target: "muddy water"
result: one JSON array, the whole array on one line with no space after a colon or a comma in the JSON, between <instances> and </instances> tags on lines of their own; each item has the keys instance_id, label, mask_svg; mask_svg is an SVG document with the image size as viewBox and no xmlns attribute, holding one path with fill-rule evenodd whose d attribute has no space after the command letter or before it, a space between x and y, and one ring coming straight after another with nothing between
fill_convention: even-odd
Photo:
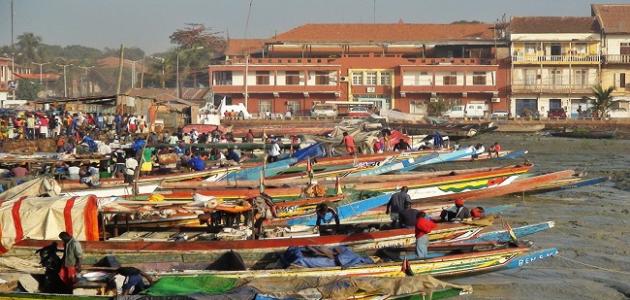
<instances>
[{"instance_id":1,"label":"muddy water","mask_svg":"<svg viewBox=\"0 0 630 300\"><path fill-rule=\"evenodd\" d=\"M462 299L630 299L630 140L591 140L558 138L519 134L488 134L464 142L488 144L497 140L507 149L529 149L527 159L536 165L533 171L542 172L575 169L586 172L591 176L611 176L613 180L604 184L572 190L559 191L533 196L512 196L481 202L488 206L508 202L517 204L516 208L504 213L504 217L514 226L550 220L556 221L556 227L546 232L530 237L537 248L558 247L561 256L527 266L521 269L490 273L477 276L452 279L455 283L473 284L474 293ZM476 166L490 165L490 162L478 162Z\"/></svg>"}]
</instances>

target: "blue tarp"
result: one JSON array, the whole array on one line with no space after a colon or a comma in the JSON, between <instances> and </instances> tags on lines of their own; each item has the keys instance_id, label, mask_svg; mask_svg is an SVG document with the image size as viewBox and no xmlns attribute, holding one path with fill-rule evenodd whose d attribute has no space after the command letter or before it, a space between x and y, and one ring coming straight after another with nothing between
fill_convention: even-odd
<instances>
[{"instance_id":1,"label":"blue tarp","mask_svg":"<svg viewBox=\"0 0 630 300\"><path fill-rule=\"evenodd\" d=\"M321 143L317 143L315 144L307 147L296 151L293 155L293 157L300 161L304 160L308 158L312 158L323 157L325 154L325 150L322 144Z\"/></svg>"},{"instance_id":2,"label":"blue tarp","mask_svg":"<svg viewBox=\"0 0 630 300\"><path fill-rule=\"evenodd\" d=\"M340 246L332 248L323 247L319 248L297 247L289 247L280 258L280 261L285 268L294 265L310 268L325 267L332 267L339 266L345 268L365 264L373 264L374 262L370 257L363 257L358 255L348 248L344 246ZM334 258L317 254L319 249L326 252L334 253Z\"/></svg>"}]
</instances>

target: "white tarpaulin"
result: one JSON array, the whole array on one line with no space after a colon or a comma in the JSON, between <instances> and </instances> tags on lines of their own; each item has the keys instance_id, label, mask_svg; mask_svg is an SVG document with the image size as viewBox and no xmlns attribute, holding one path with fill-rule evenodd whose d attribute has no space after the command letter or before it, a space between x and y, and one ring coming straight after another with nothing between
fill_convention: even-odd
<instances>
[{"instance_id":1,"label":"white tarpaulin","mask_svg":"<svg viewBox=\"0 0 630 300\"><path fill-rule=\"evenodd\" d=\"M0 252L6 252L13 244L24 239L49 240L56 240L60 232L65 231L74 236L77 240L84 241L98 240L99 236L97 215L98 215L97 200L96 196L73 197L63 196L55 197L38 197L28 198L24 197L0 203Z\"/></svg>"}]
</instances>

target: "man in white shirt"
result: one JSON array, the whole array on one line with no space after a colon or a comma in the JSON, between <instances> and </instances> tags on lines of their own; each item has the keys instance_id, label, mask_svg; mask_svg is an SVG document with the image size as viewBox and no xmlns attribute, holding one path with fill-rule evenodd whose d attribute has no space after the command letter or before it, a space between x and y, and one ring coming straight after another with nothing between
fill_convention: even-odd
<instances>
[{"instance_id":1,"label":"man in white shirt","mask_svg":"<svg viewBox=\"0 0 630 300\"><path fill-rule=\"evenodd\" d=\"M268 151L268 161L269 163L277 161L280 154L280 147L275 139L272 139L270 147Z\"/></svg>"},{"instance_id":2,"label":"man in white shirt","mask_svg":"<svg viewBox=\"0 0 630 300\"><path fill-rule=\"evenodd\" d=\"M126 159L125 166L126 167L125 174L125 183L133 183L133 182L135 175L135 171L138 166L138 161L132 156L131 156Z\"/></svg>"}]
</instances>

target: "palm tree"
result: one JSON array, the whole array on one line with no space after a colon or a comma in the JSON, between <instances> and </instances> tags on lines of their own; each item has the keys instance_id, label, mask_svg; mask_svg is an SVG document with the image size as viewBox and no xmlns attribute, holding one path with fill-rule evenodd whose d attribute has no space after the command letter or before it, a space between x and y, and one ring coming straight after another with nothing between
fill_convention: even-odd
<instances>
[{"instance_id":1,"label":"palm tree","mask_svg":"<svg viewBox=\"0 0 630 300\"><path fill-rule=\"evenodd\" d=\"M24 33L17 37L17 42L18 52L22 53L23 61L31 62L39 59L39 55L38 51L42 41L42 38L32 33Z\"/></svg>"},{"instance_id":2,"label":"palm tree","mask_svg":"<svg viewBox=\"0 0 630 300\"><path fill-rule=\"evenodd\" d=\"M601 85L597 85L592 87L593 93L593 97L584 96L583 99L591 102L593 111L596 112L596 117L600 119L605 117L610 109L614 105L613 98L612 94L616 88L612 86L606 89L604 89Z\"/></svg>"}]
</instances>

